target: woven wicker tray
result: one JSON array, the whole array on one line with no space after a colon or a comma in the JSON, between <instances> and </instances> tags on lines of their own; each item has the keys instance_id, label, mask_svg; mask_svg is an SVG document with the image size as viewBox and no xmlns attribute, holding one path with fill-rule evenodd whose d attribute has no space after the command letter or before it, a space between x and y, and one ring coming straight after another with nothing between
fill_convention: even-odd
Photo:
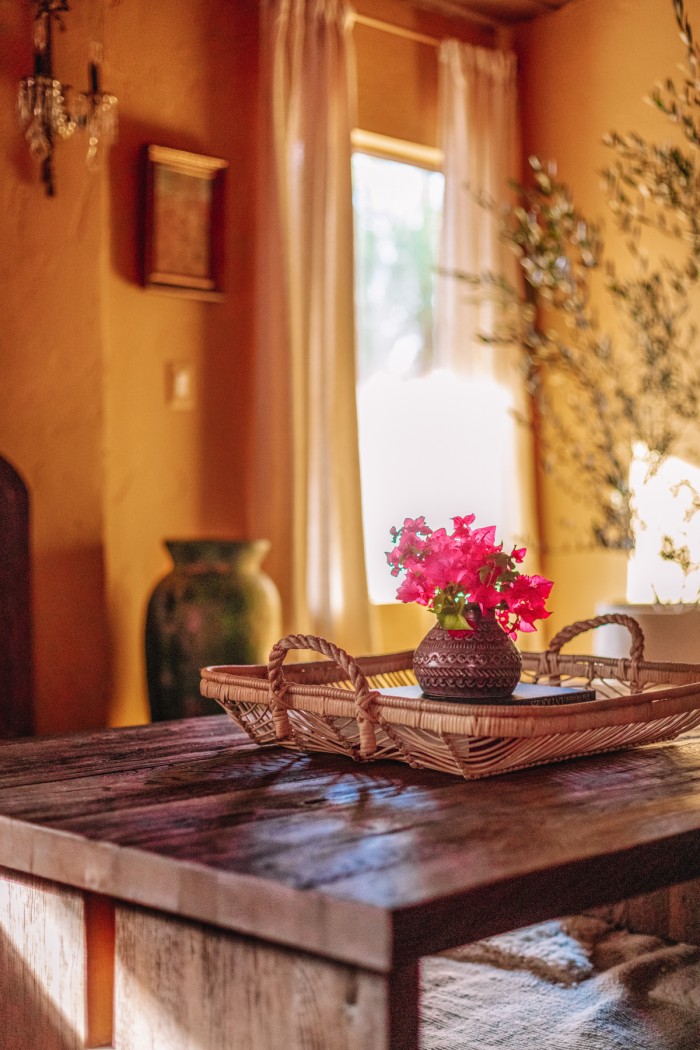
<instances>
[{"instance_id":1,"label":"woven wicker tray","mask_svg":"<svg viewBox=\"0 0 700 1050\"><path fill-rule=\"evenodd\" d=\"M207 667L201 671L201 694L218 702L230 716L258 744L345 755L357 761L389 759L474 779L540 764L667 739L700 724L700 664L675 664L644 661L644 636L636 621L624 615L611 614L573 624L558 633L545 652L523 654L523 682L595 689L596 700L550 706L455 703L382 694L379 690L414 684L411 651L356 659L323 638L292 634L274 645L268 665ZM624 624L631 633L630 657L621 659L561 654L561 647L579 634L608 623ZM331 659L281 666L289 649L312 649Z\"/></svg>"}]
</instances>

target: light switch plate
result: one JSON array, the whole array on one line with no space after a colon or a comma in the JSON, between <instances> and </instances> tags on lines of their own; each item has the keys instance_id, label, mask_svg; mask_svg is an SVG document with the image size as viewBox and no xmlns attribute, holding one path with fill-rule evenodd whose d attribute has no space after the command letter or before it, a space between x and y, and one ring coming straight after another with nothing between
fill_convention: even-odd
<instances>
[{"instance_id":1,"label":"light switch plate","mask_svg":"<svg viewBox=\"0 0 700 1050\"><path fill-rule=\"evenodd\" d=\"M194 369L190 361L166 361L166 405L175 410L192 410L195 406L195 382Z\"/></svg>"}]
</instances>

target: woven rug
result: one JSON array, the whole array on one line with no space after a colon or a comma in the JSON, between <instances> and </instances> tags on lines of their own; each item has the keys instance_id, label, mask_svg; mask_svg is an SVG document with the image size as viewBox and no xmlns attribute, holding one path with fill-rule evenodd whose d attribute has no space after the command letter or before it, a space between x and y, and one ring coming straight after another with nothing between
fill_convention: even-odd
<instances>
[{"instance_id":1,"label":"woven rug","mask_svg":"<svg viewBox=\"0 0 700 1050\"><path fill-rule=\"evenodd\" d=\"M700 1050L700 948L616 929L599 918L577 916L541 924L425 959L422 965L422 1050Z\"/></svg>"}]
</instances>

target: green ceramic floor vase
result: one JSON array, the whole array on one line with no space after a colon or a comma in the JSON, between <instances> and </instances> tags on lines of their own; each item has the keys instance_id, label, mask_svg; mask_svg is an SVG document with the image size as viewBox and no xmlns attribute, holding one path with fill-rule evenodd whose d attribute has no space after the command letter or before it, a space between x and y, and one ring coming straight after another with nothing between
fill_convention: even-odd
<instances>
[{"instance_id":1,"label":"green ceramic floor vase","mask_svg":"<svg viewBox=\"0 0 700 1050\"><path fill-rule=\"evenodd\" d=\"M265 663L270 649L281 634L280 600L276 587L260 566L269 548L268 541L169 540L164 542L173 560L173 570L155 587L148 604L146 623L146 664L150 710L153 721L221 713L218 704L199 696L200 668L214 664L244 664Z\"/></svg>"}]
</instances>

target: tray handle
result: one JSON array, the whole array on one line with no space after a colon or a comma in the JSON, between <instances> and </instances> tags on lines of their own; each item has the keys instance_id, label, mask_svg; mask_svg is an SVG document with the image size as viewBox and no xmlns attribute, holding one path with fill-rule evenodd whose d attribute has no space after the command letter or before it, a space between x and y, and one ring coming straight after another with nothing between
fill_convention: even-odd
<instances>
[{"instance_id":1,"label":"tray handle","mask_svg":"<svg viewBox=\"0 0 700 1050\"><path fill-rule=\"evenodd\" d=\"M558 653L563 645L580 634L606 624L618 624L627 628L631 634L630 653L630 660L634 665L644 660L644 635L642 629L636 620L627 615L611 613L584 620L578 621L564 628L556 634L549 644L547 652Z\"/></svg>"},{"instance_id":2,"label":"tray handle","mask_svg":"<svg viewBox=\"0 0 700 1050\"><path fill-rule=\"evenodd\" d=\"M371 710L371 704L377 694L370 687L365 675L353 657L344 650L323 638L309 635L288 635L274 645L268 657L268 678L273 722L277 739L284 739L292 735L288 712L289 705L286 701L285 696L289 684L285 681L282 666L287 652L292 649L304 650L309 649L320 653L332 660L346 673L353 686L354 692L355 716L359 731L360 757L369 759L376 751L377 747L374 726L375 719Z\"/></svg>"}]
</instances>

